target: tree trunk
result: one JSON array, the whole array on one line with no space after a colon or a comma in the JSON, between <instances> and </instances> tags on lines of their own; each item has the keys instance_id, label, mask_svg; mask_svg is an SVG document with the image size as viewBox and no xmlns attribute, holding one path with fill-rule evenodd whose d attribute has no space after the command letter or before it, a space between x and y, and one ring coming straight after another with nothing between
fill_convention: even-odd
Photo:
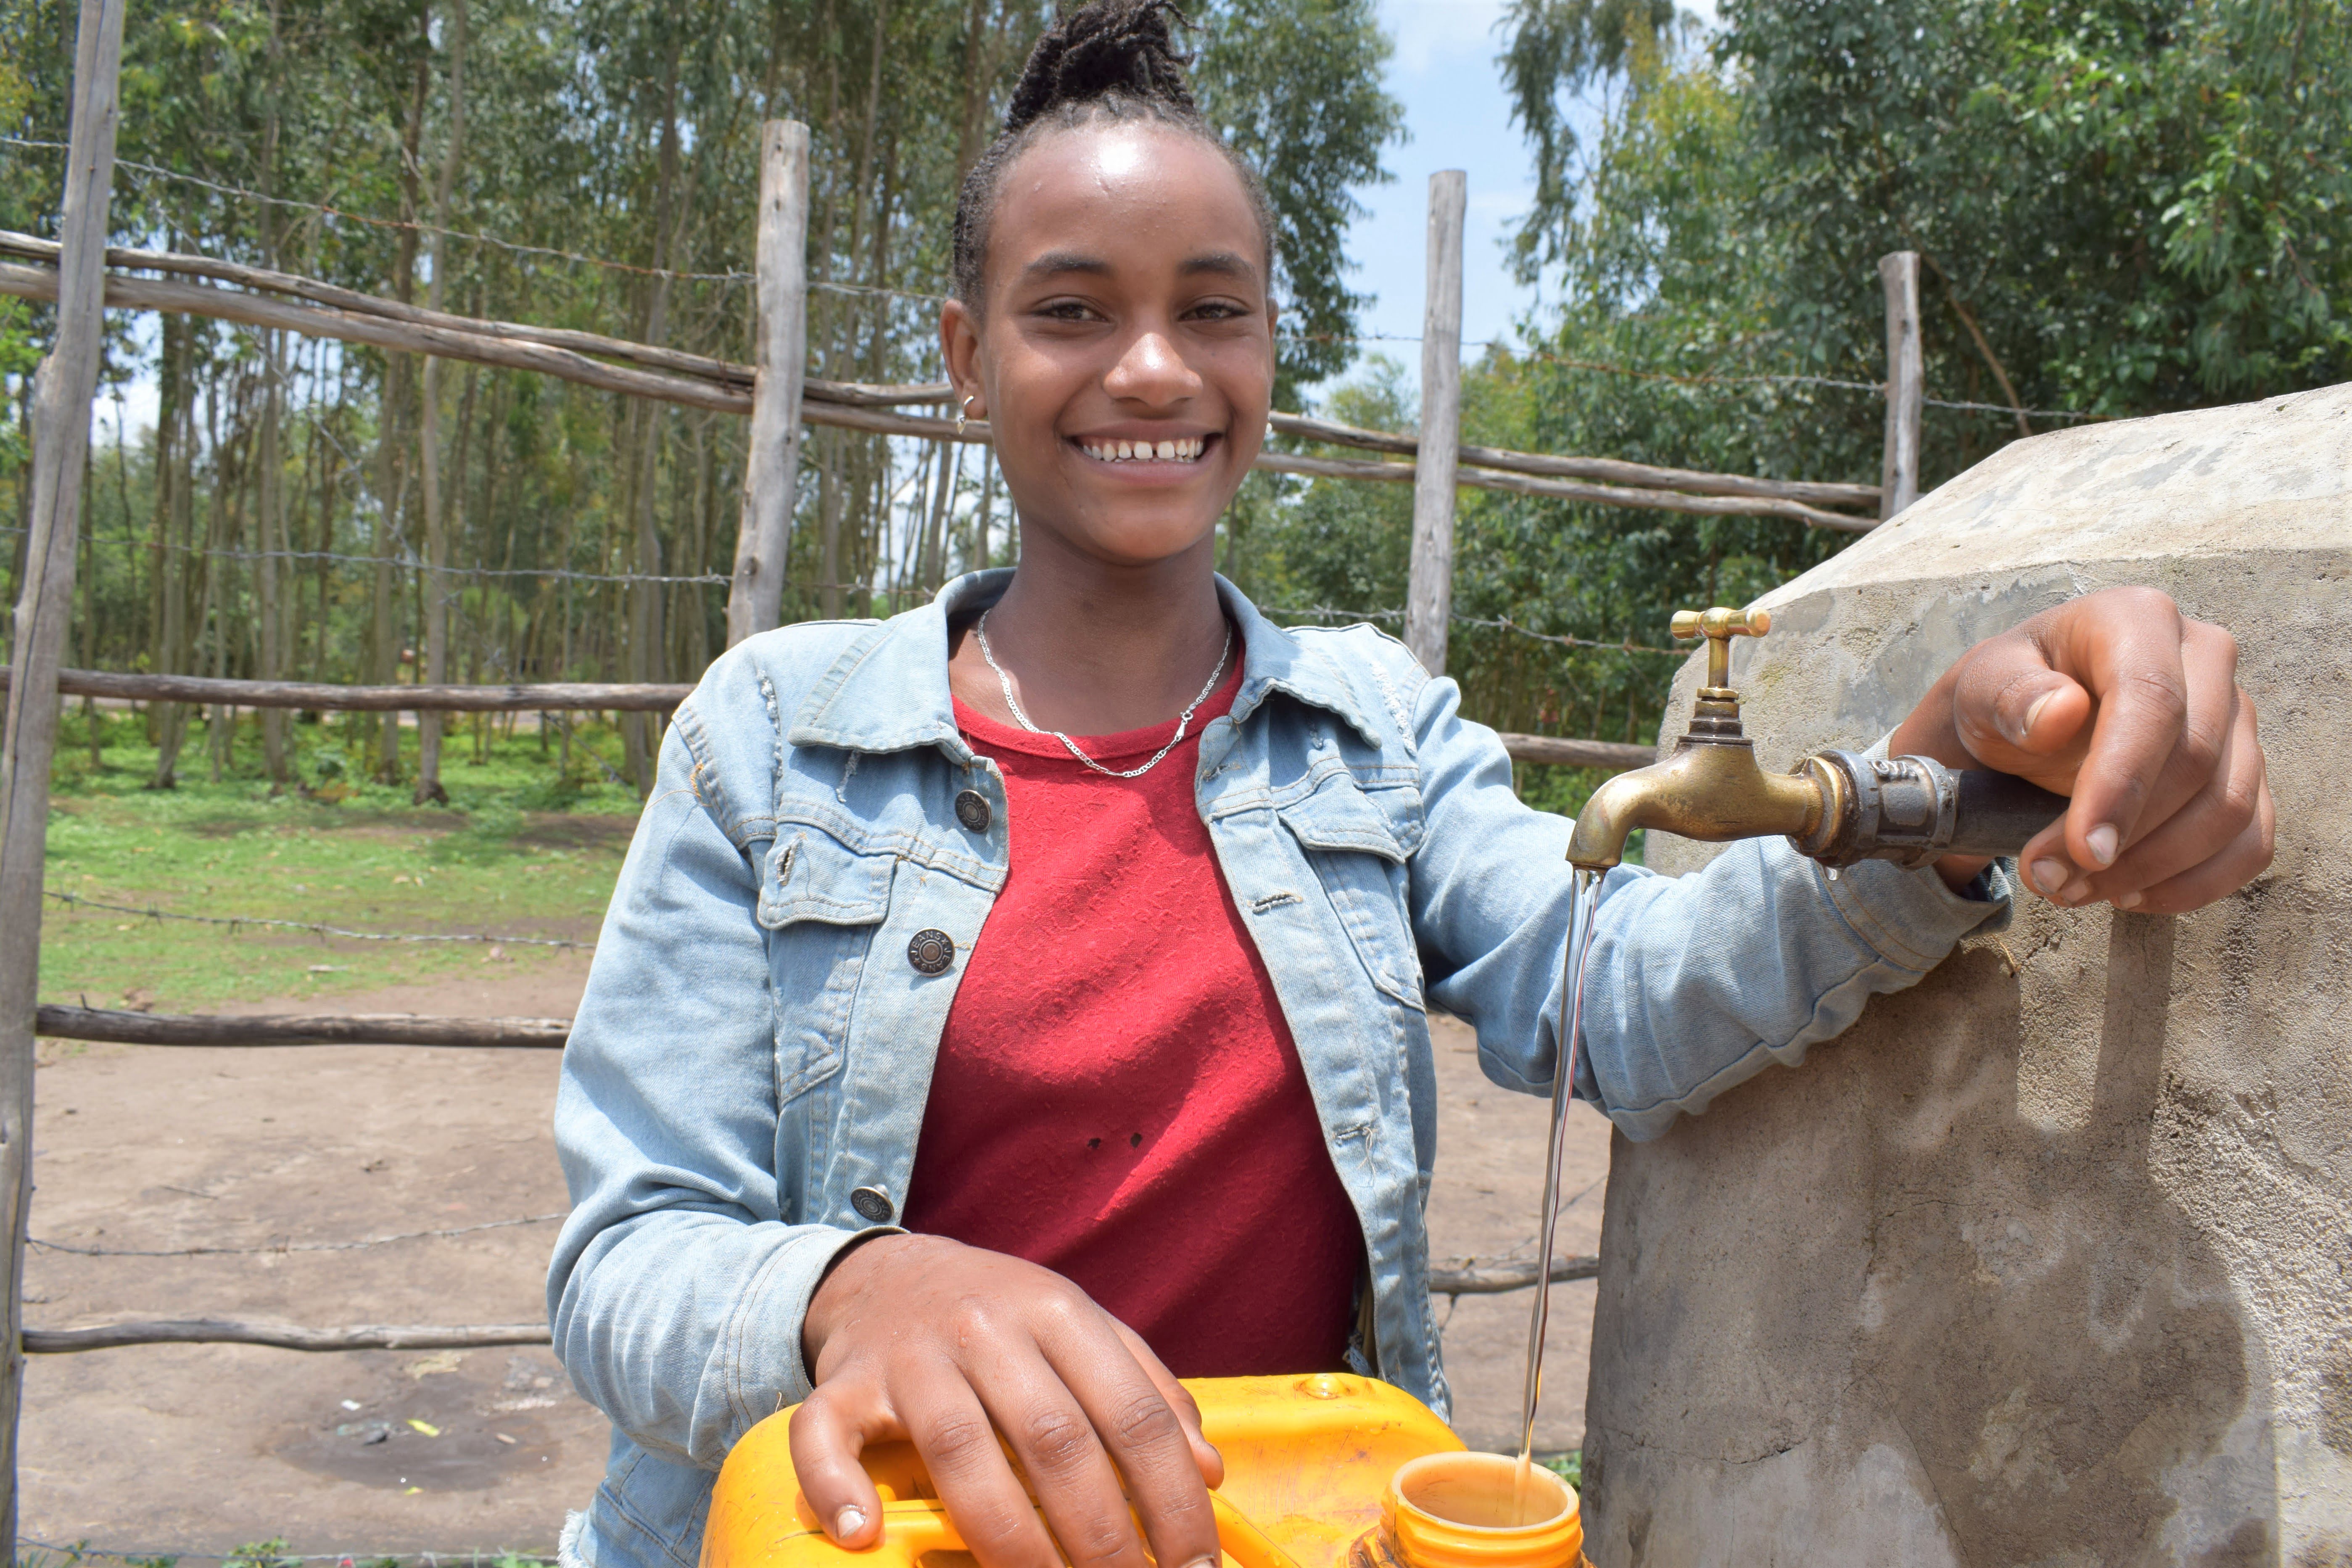
<instances>
[{"instance_id":1,"label":"tree trunk","mask_svg":"<svg viewBox=\"0 0 2352 1568\"><path fill-rule=\"evenodd\" d=\"M443 504L442 456L439 437L439 358L427 356L422 375L420 459L425 530L424 580L424 667L418 679L436 686L446 681L450 585L446 572L450 530ZM429 246L432 271L427 307L440 311L446 297L447 258L446 239L455 184L462 157L465 121L464 75L467 17L466 0L451 0L448 28L450 47L448 140L436 193L436 226ZM419 713L419 771L413 801L447 805L447 795L439 778L443 720L437 712ZM462 469L455 491L462 496Z\"/></svg>"},{"instance_id":2,"label":"tree trunk","mask_svg":"<svg viewBox=\"0 0 2352 1568\"><path fill-rule=\"evenodd\" d=\"M373 679L377 684L391 684L398 679L401 648L395 614L394 562L407 488L404 416L408 402L409 362L404 355L387 354L384 393L379 417L380 495L374 538L377 558L373 601ZM402 224L395 244L394 295L403 304L413 302L416 253L417 160L430 76L429 3L419 5L419 48L404 132L400 183ZM383 718L375 773L380 783L397 783L401 769L399 714L388 711Z\"/></svg>"},{"instance_id":3,"label":"tree trunk","mask_svg":"<svg viewBox=\"0 0 2352 1568\"><path fill-rule=\"evenodd\" d=\"M663 626L661 583L650 580L662 574L656 502L660 443L667 411L641 398L636 405L639 447L634 495L634 572L647 579L630 585L629 679L642 684L659 680ZM655 197L655 252L643 342L661 346L667 334L670 278L667 275L675 242L673 207L680 150L677 112L677 58L674 48L667 68ZM651 795L658 733L654 721L642 715L630 715L623 722L625 772L642 797Z\"/></svg>"},{"instance_id":4,"label":"tree trunk","mask_svg":"<svg viewBox=\"0 0 2352 1568\"><path fill-rule=\"evenodd\" d=\"M193 326L188 319L166 315L160 321L159 389L152 531L152 668L159 672L181 672L179 647L184 632L185 565L184 517L186 385L185 340ZM186 722L186 709L175 703L150 705L150 728L157 751L157 765L149 788L173 788L175 765Z\"/></svg>"},{"instance_id":5,"label":"tree trunk","mask_svg":"<svg viewBox=\"0 0 2352 1568\"><path fill-rule=\"evenodd\" d=\"M284 415L285 333L268 331L262 335L265 381L258 455L254 606L257 633L257 677L267 681L282 677L287 625L279 594L279 553L284 548L283 486L280 474L280 426ZM270 99L260 153L260 185L265 197L275 195L280 122L275 98L279 87L281 0L271 0L267 87ZM265 761L273 794L281 792L289 780L285 713L269 710L260 716ZM265 201L259 207L264 263L272 269L279 268L278 209Z\"/></svg>"}]
</instances>

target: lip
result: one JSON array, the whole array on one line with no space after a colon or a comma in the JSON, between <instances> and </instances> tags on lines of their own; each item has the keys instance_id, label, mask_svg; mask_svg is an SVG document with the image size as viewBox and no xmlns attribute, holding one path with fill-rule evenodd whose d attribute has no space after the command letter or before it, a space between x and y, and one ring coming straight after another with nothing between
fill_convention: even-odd
<instances>
[{"instance_id":1,"label":"lip","mask_svg":"<svg viewBox=\"0 0 2352 1568\"><path fill-rule=\"evenodd\" d=\"M1090 468L1160 479L1201 471L1208 466L1223 437L1222 431L1135 426L1092 431L1063 438ZM1098 455L1098 448L1154 447L1173 443L1181 452L1196 446L1196 455L1162 457L1133 456L1108 458Z\"/></svg>"}]
</instances>

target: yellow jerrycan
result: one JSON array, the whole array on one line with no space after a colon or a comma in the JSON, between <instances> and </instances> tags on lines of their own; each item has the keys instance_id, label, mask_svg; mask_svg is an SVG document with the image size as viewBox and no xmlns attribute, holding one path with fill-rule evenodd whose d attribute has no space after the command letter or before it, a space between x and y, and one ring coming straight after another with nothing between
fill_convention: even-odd
<instances>
[{"instance_id":1,"label":"yellow jerrycan","mask_svg":"<svg viewBox=\"0 0 2352 1568\"><path fill-rule=\"evenodd\" d=\"M1206 1436L1226 1460L1226 1479L1213 1497L1227 1568L1580 1568L1581 1523L1574 1492L1547 1470L1534 1470L1532 1509L1514 1505L1515 1459L1467 1452L1451 1430L1420 1402L1392 1385L1349 1373L1189 1380ZM789 1451L789 1410L758 1423L735 1447L717 1479L705 1532L701 1568L971 1568L962 1543L910 1444L877 1445L863 1457L883 1500L884 1534L875 1547L853 1552L832 1543L799 1489ZM1514 1522L1528 1511L1545 1516L1530 1525Z\"/></svg>"}]
</instances>

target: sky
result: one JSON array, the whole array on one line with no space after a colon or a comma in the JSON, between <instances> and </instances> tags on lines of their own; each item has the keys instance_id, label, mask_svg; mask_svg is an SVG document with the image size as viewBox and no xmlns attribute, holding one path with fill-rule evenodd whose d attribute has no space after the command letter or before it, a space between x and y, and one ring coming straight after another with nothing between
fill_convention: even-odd
<instances>
[{"instance_id":1,"label":"sky","mask_svg":"<svg viewBox=\"0 0 2352 1568\"><path fill-rule=\"evenodd\" d=\"M1408 141L1387 150L1382 163L1398 177L1391 183L1358 188L1357 199L1370 210L1350 230L1348 252L1360 265L1350 286L1379 297L1359 323L1365 333L1418 339L1423 329L1429 180L1439 170L1462 169L1467 173L1463 333L1466 355L1475 356L1469 345L1507 334L1514 321L1536 303L1536 292L1513 279L1506 258L1509 235L1533 202L1534 170L1528 144L1510 119L1496 59L1501 47L1495 30L1504 0L1380 0L1381 21L1397 42L1386 85L1404 107ZM1415 342L1399 342L1385 350L1412 367L1419 353Z\"/></svg>"}]
</instances>

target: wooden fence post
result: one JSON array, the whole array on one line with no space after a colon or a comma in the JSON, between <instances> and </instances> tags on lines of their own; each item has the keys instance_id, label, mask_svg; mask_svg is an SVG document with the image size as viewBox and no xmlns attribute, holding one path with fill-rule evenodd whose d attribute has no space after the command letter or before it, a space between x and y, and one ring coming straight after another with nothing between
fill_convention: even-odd
<instances>
[{"instance_id":1,"label":"wooden fence post","mask_svg":"<svg viewBox=\"0 0 2352 1568\"><path fill-rule=\"evenodd\" d=\"M778 625L795 503L806 352L806 234L810 163L810 132L803 122L771 121L762 126L761 188L756 254L755 385L748 436L744 490L727 616L727 646Z\"/></svg>"},{"instance_id":2,"label":"wooden fence post","mask_svg":"<svg viewBox=\"0 0 2352 1568\"><path fill-rule=\"evenodd\" d=\"M0 1344L0 1541L15 1562L17 1527L16 1447L23 1368L21 1305L26 1226L30 1195L40 911L50 775L58 717L57 678L72 617L81 481L88 450L92 402L102 353L104 267L116 132L125 0L80 0L68 148L60 218L59 294L55 342L37 375L32 494L25 570L14 629L13 679L0 738L0 1226L5 1226L0 1298L6 1330Z\"/></svg>"},{"instance_id":3,"label":"wooden fence post","mask_svg":"<svg viewBox=\"0 0 2352 1568\"><path fill-rule=\"evenodd\" d=\"M1898 515L1917 499L1920 440L1924 396L1924 366L1918 304L1919 253L1906 250L1882 256L1877 266L1885 288L1888 371L1880 515L1883 520Z\"/></svg>"},{"instance_id":4,"label":"wooden fence post","mask_svg":"<svg viewBox=\"0 0 2352 1568\"><path fill-rule=\"evenodd\" d=\"M1444 673L1450 618L1460 414L1464 229L1466 205L1466 174L1448 169L1431 175L1427 243L1426 295L1422 363L1420 433L1416 457L1413 523L1404 641L1432 676Z\"/></svg>"}]
</instances>

